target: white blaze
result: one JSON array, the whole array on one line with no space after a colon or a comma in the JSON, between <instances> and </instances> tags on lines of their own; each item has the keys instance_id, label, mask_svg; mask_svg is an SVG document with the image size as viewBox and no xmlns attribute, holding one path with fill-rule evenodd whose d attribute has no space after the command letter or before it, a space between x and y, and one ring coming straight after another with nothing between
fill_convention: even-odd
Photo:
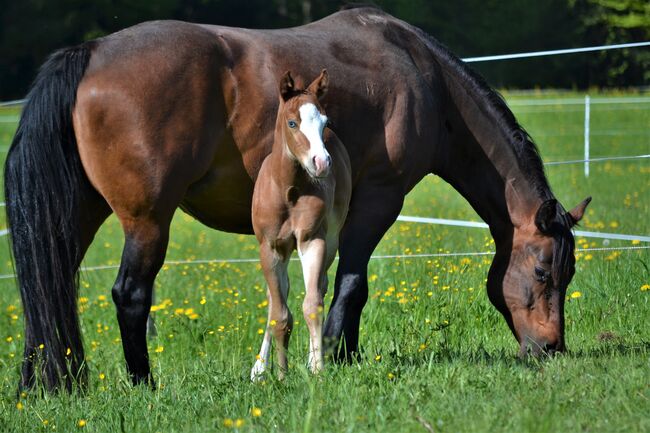
<instances>
[{"instance_id":1,"label":"white blaze","mask_svg":"<svg viewBox=\"0 0 650 433\"><path fill-rule=\"evenodd\" d=\"M310 152L309 159L311 160L314 156L321 159L325 160L329 155L324 145L322 137L322 133L327 121L327 116L320 113L315 105L311 103L308 103L301 106L299 109L301 119L300 126L300 131L303 133L310 143Z\"/></svg>"}]
</instances>

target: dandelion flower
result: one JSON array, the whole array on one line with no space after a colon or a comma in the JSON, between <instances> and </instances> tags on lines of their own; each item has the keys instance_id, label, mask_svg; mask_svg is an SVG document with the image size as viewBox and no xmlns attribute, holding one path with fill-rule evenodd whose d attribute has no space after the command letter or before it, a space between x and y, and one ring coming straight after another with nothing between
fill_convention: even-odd
<instances>
[{"instance_id":1,"label":"dandelion flower","mask_svg":"<svg viewBox=\"0 0 650 433\"><path fill-rule=\"evenodd\" d=\"M162 346L157 346L155 350L156 353L160 353L164 351L164 347Z\"/></svg>"},{"instance_id":2,"label":"dandelion flower","mask_svg":"<svg viewBox=\"0 0 650 433\"><path fill-rule=\"evenodd\" d=\"M81 419L79 421L78 419L77 425L80 429L81 428L85 427L87 423L86 420L82 419Z\"/></svg>"},{"instance_id":3,"label":"dandelion flower","mask_svg":"<svg viewBox=\"0 0 650 433\"><path fill-rule=\"evenodd\" d=\"M261 409L257 407L253 407L251 410L251 415L254 417L259 417L263 414L262 413Z\"/></svg>"},{"instance_id":4,"label":"dandelion flower","mask_svg":"<svg viewBox=\"0 0 650 433\"><path fill-rule=\"evenodd\" d=\"M640 287L640 290L644 292L650 290L650 284L645 284Z\"/></svg>"},{"instance_id":5,"label":"dandelion flower","mask_svg":"<svg viewBox=\"0 0 650 433\"><path fill-rule=\"evenodd\" d=\"M233 427L234 423L232 419L228 418L225 418L223 422L224 427L230 428Z\"/></svg>"},{"instance_id":6,"label":"dandelion flower","mask_svg":"<svg viewBox=\"0 0 650 433\"><path fill-rule=\"evenodd\" d=\"M573 291L570 296L572 299L576 299L581 297L582 295L582 293L578 291Z\"/></svg>"},{"instance_id":7,"label":"dandelion flower","mask_svg":"<svg viewBox=\"0 0 650 433\"><path fill-rule=\"evenodd\" d=\"M375 356L375 361L378 362L381 360L381 354L380 356L379 354Z\"/></svg>"},{"instance_id":8,"label":"dandelion flower","mask_svg":"<svg viewBox=\"0 0 650 433\"><path fill-rule=\"evenodd\" d=\"M242 427L245 423L246 422L242 419L239 419L239 418L235 420L235 427L240 428L238 427Z\"/></svg>"},{"instance_id":9,"label":"dandelion flower","mask_svg":"<svg viewBox=\"0 0 650 433\"><path fill-rule=\"evenodd\" d=\"M24 408L24 404L23 406L22 402L18 402L17 404L16 402L16 409L19 410L23 410Z\"/></svg>"}]
</instances>

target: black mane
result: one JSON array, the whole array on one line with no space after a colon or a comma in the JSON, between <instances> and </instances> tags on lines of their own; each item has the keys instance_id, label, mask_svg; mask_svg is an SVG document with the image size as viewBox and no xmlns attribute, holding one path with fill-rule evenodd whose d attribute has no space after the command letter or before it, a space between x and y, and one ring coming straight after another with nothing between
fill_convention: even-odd
<instances>
[{"instance_id":1,"label":"black mane","mask_svg":"<svg viewBox=\"0 0 650 433\"><path fill-rule=\"evenodd\" d=\"M452 68L454 72L477 98L482 101L488 110L492 112L494 119L505 133L508 144L514 152L521 170L526 173L534 189L543 201L555 200L546 176L543 163L537 147L529 134L519 123L501 95L487 84L485 79L438 41L417 27L410 28L422 38L443 67ZM573 220L560 203L556 202L556 213L553 231L548 234L554 237L554 255L552 275L557 286L565 290L573 274L575 261L574 254L575 243L571 228L574 224Z\"/></svg>"},{"instance_id":2,"label":"black mane","mask_svg":"<svg viewBox=\"0 0 650 433\"><path fill-rule=\"evenodd\" d=\"M470 87L470 92L476 94L492 112L496 121L505 133L508 142L517 157L518 162L522 171L530 175L530 179L536 191L542 200L548 200L554 197L546 178L543 163L537 147L530 135L518 122L502 96L487 83L484 78L454 54L443 44L417 27L412 27L428 44L436 58L443 61L439 64L452 67L455 73L460 76L463 82Z\"/></svg>"}]
</instances>

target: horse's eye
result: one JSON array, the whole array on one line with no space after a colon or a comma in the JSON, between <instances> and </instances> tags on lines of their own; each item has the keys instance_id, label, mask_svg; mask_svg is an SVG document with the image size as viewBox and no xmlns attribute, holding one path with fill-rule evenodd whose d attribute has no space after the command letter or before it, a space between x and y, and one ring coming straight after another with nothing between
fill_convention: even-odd
<instances>
[{"instance_id":1,"label":"horse's eye","mask_svg":"<svg viewBox=\"0 0 650 433\"><path fill-rule=\"evenodd\" d=\"M540 282L544 283L547 281L548 275L548 274L545 270L541 268L536 266L534 270L535 274L535 279Z\"/></svg>"},{"instance_id":2,"label":"horse's eye","mask_svg":"<svg viewBox=\"0 0 650 433\"><path fill-rule=\"evenodd\" d=\"M293 129L297 127L297 125L296 121L292 120L289 120L288 122L288 126Z\"/></svg>"}]
</instances>

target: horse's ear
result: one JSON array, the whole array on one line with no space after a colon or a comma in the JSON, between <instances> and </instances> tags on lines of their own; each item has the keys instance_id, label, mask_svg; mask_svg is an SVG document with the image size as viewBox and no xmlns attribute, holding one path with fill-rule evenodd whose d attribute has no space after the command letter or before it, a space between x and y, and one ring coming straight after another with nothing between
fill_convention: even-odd
<instances>
[{"instance_id":1,"label":"horse's ear","mask_svg":"<svg viewBox=\"0 0 650 433\"><path fill-rule=\"evenodd\" d=\"M588 197L584 200L574 208L567 213L571 218L572 222L572 226L578 223L582 218L586 209L587 205L591 202L592 198Z\"/></svg>"},{"instance_id":2,"label":"horse's ear","mask_svg":"<svg viewBox=\"0 0 650 433\"><path fill-rule=\"evenodd\" d=\"M308 91L316 95L318 99L321 99L326 93L328 89L329 81L329 75L326 69L322 69L320 75L308 86Z\"/></svg>"},{"instance_id":3,"label":"horse's ear","mask_svg":"<svg viewBox=\"0 0 650 433\"><path fill-rule=\"evenodd\" d=\"M557 213L557 200L553 199L548 200L544 201L538 210L535 217L535 223L537 227L540 231L545 234L549 234L553 223L555 220Z\"/></svg>"},{"instance_id":4,"label":"horse's ear","mask_svg":"<svg viewBox=\"0 0 650 433\"><path fill-rule=\"evenodd\" d=\"M281 97L285 101L289 99L293 95L295 87L294 81L289 70L283 76L281 80L280 79L280 84L279 88Z\"/></svg>"}]
</instances>

